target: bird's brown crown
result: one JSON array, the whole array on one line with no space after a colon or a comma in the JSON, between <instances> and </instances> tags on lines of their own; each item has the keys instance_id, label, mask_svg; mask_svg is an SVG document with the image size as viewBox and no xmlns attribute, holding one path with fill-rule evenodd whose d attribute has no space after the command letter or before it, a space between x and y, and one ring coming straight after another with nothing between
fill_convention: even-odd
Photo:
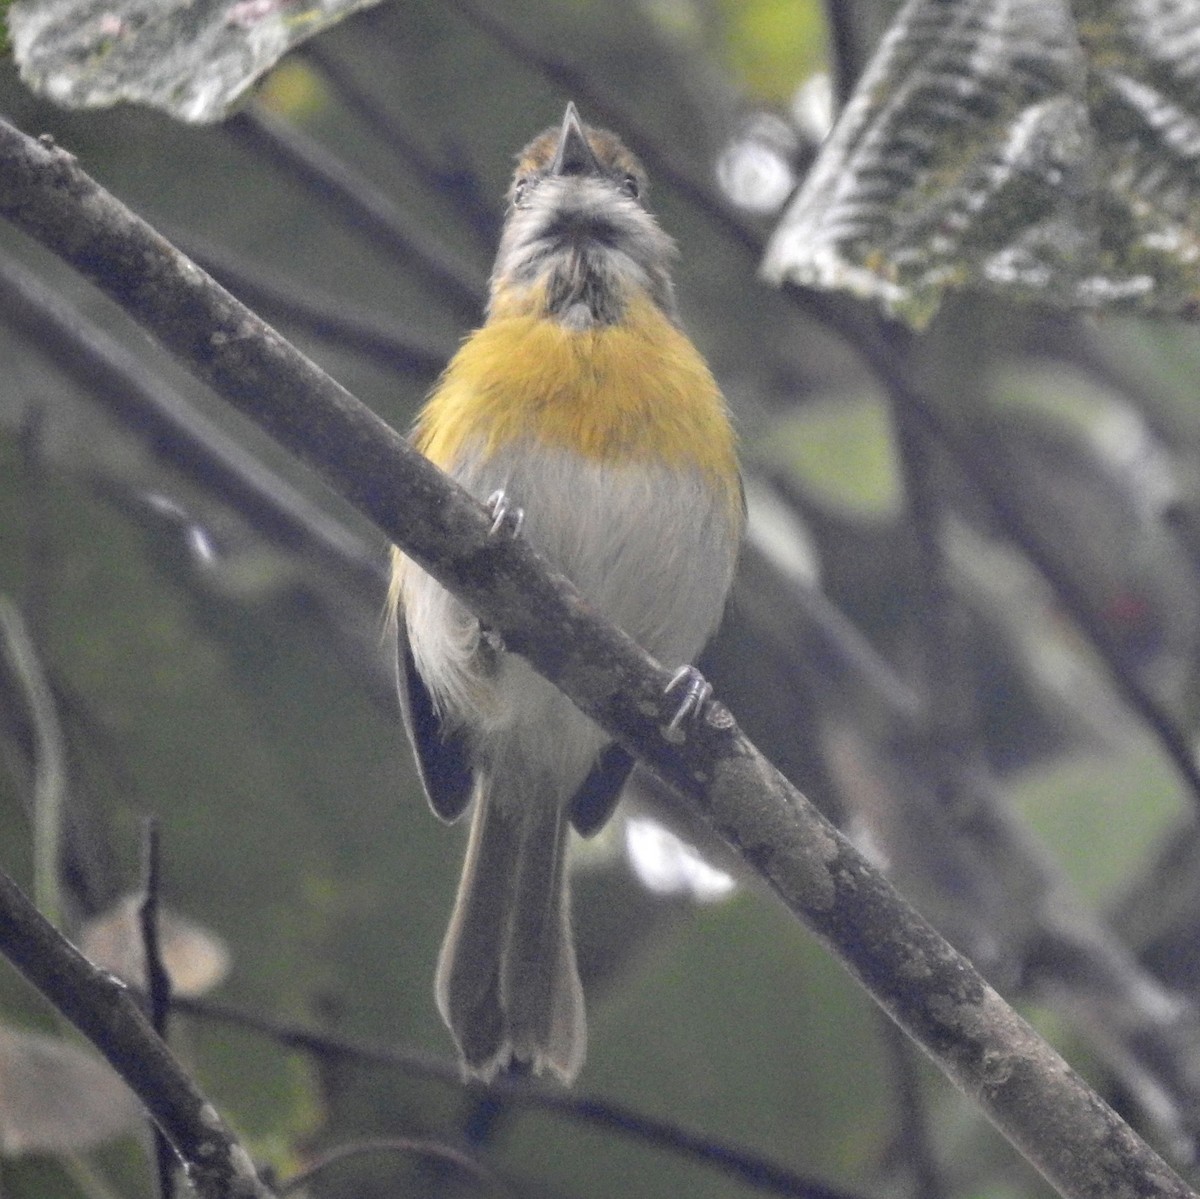
<instances>
[{"instance_id":1,"label":"bird's brown crown","mask_svg":"<svg viewBox=\"0 0 1200 1199\"><path fill-rule=\"evenodd\" d=\"M584 125L583 130L596 161L604 174L619 184L632 184L635 196L644 197L647 187L647 175L641 163L616 134L608 130ZM556 125L548 128L531 140L517 155L517 164L508 198L513 200L521 184L547 173L558 152L562 134L561 126Z\"/></svg>"}]
</instances>

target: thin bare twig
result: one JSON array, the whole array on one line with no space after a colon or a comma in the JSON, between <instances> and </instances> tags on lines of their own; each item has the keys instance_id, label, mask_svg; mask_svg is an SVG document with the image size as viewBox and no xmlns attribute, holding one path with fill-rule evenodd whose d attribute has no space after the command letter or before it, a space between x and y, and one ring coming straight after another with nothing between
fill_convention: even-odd
<instances>
[{"instance_id":1,"label":"thin bare twig","mask_svg":"<svg viewBox=\"0 0 1200 1199\"><path fill-rule=\"evenodd\" d=\"M47 419L46 404L33 399L22 416L17 442L23 485L23 509L21 521L23 535L22 592L17 602L33 645L44 645L47 619L51 609L52 581L56 555L49 514L51 506L47 501L45 442Z\"/></svg>"},{"instance_id":2,"label":"thin bare twig","mask_svg":"<svg viewBox=\"0 0 1200 1199\"><path fill-rule=\"evenodd\" d=\"M32 814L34 837L34 878L37 904L51 923L58 924L61 919L61 875L63 816L66 798L67 776L65 743L52 693L38 654L19 610L6 596L0 594L0 649L9 660L13 674L22 687L34 736Z\"/></svg>"},{"instance_id":3,"label":"thin bare twig","mask_svg":"<svg viewBox=\"0 0 1200 1199\"><path fill-rule=\"evenodd\" d=\"M931 1140L927 1107L921 1091L921 1082L911 1044L890 1021L882 1018L879 1022L895 1087L894 1109L898 1116L892 1153L900 1159L911 1181L910 1194L916 1199L943 1199L946 1191Z\"/></svg>"},{"instance_id":4,"label":"thin bare twig","mask_svg":"<svg viewBox=\"0 0 1200 1199\"><path fill-rule=\"evenodd\" d=\"M826 0L824 7L828 32L830 69L836 111L840 111L849 99L862 66L862 62L857 5L841 0Z\"/></svg>"},{"instance_id":5,"label":"thin bare twig","mask_svg":"<svg viewBox=\"0 0 1200 1199\"><path fill-rule=\"evenodd\" d=\"M906 393L899 389L888 391L893 435L903 476L907 524L912 531L917 560L912 582L917 597L913 607L920 654L918 669L926 714L918 733L920 757L928 766L936 794L942 802L953 805L965 767L982 766L983 752L974 682L970 670L971 656L963 606L952 585L944 551L944 528L947 515L935 443L925 422L905 403ZM904 366L911 339L906 331L898 330L892 339L893 351Z\"/></svg>"},{"instance_id":6,"label":"thin bare twig","mask_svg":"<svg viewBox=\"0 0 1200 1199\"><path fill-rule=\"evenodd\" d=\"M151 1026L165 1044L171 1000L171 982L162 960L159 930L161 861L159 824L155 817L149 815L144 822L143 865L143 896L138 908L138 918L145 965L146 988ZM162 1129L155 1123L152 1130L160 1199L171 1199L174 1192L173 1182L177 1159Z\"/></svg>"},{"instance_id":7,"label":"thin bare twig","mask_svg":"<svg viewBox=\"0 0 1200 1199\"><path fill-rule=\"evenodd\" d=\"M159 823L155 817L149 815L144 822L142 897L138 907L139 927L145 961L146 990L149 1003L149 1017L154 1031L165 1040L172 999L171 981L163 962L161 950L160 928L161 856Z\"/></svg>"},{"instance_id":8,"label":"thin bare twig","mask_svg":"<svg viewBox=\"0 0 1200 1199\"><path fill-rule=\"evenodd\" d=\"M281 1198L299 1191L328 1170L345 1161L362 1156L384 1154L398 1154L423 1157L444 1163L484 1184L485 1189L504 1196L515 1197L516 1191L505 1179L467 1153L444 1143L426 1138L396 1137L383 1137L339 1145L321 1155L318 1159L277 1187Z\"/></svg>"}]
</instances>

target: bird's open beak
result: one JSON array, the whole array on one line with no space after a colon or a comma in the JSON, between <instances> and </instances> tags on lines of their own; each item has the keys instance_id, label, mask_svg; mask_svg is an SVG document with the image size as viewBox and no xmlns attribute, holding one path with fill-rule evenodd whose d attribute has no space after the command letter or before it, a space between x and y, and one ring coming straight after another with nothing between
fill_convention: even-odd
<instances>
[{"instance_id":1,"label":"bird's open beak","mask_svg":"<svg viewBox=\"0 0 1200 1199\"><path fill-rule=\"evenodd\" d=\"M552 175L569 175L601 172L601 167L587 139L577 110L573 102L569 102L564 114L555 155L551 162L548 173Z\"/></svg>"}]
</instances>

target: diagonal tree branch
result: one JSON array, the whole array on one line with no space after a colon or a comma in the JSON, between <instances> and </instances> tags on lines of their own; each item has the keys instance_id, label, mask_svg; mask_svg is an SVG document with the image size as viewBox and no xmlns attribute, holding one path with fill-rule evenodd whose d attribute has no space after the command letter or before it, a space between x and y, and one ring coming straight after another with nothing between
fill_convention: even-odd
<instances>
[{"instance_id":1,"label":"diagonal tree branch","mask_svg":"<svg viewBox=\"0 0 1200 1199\"><path fill-rule=\"evenodd\" d=\"M0 212L92 280L233 405L277 438L433 574L619 741L675 787L696 817L708 823L827 945L889 1013L1066 1198L1087 1199L1110 1195L1193 1197L1193 1193L889 884L755 749L718 704L682 744L666 734L673 704L663 691L670 675L621 632L599 620L564 578L552 574L527 542L489 537L490 519L479 504L434 468L400 437L89 178L69 154L0 123Z\"/></svg>"},{"instance_id":2,"label":"diagonal tree branch","mask_svg":"<svg viewBox=\"0 0 1200 1199\"><path fill-rule=\"evenodd\" d=\"M115 977L95 967L42 916L7 875L0 870L0 950L25 978L97 1047L135 1093L178 1154L201 1199L271 1199L271 1193L259 1179L248 1154L156 1034L131 991Z\"/></svg>"}]
</instances>

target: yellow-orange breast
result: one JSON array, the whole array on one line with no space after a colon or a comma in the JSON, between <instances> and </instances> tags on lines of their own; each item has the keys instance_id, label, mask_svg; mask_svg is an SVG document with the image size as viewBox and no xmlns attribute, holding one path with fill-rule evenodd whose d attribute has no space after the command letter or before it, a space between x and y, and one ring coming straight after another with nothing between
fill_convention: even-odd
<instances>
[{"instance_id":1,"label":"yellow-orange breast","mask_svg":"<svg viewBox=\"0 0 1200 1199\"><path fill-rule=\"evenodd\" d=\"M572 451L592 461L620 463L647 462L699 469L740 504L734 436L722 396L706 364L689 339L648 300L634 300L623 323L575 331L545 316L501 311L463 342L417 421L414 444L435 463L451 471L464 444L483 445L485 457L522 438Z\"/></svg>"}]
</instances>

